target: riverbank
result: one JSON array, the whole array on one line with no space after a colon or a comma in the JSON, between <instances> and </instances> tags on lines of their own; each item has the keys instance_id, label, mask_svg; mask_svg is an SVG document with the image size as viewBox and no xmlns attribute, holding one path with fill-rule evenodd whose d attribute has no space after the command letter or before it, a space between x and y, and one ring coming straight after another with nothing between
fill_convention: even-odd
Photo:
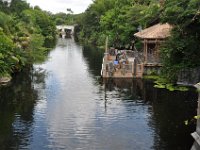
<instances>
[{"instance_id":1,"label":"riverbank","mask_svg":"<svg viewBox=\"0 0 200 150\"><path fill-rule=\"evenodd\" d=\"M10 82L12 78L10 77L0 77L0 86L2 84L6 84Z\"/></svg>"}]
</instances>

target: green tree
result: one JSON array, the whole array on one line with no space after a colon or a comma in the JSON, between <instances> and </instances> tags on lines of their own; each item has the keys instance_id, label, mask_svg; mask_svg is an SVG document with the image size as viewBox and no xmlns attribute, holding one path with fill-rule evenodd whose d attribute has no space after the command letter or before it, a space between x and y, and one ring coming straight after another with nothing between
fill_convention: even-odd
<instances>
[{"instance_id":1,"label":"green tree","mask_svg":"<svg viewBox=\"0 0 200 150\"><path fill-rule=\"evenodd\" d=\"M163 71L165 76L170 80L176 81L178 72L180 69L190 67L196 67L200 65L200 45L198 44L200 40L200 1L198 0L189 0L183 1L173 0L170 0L166 1L164 6L164 10L162 14L162 18L163 22L167 22L173 25L173 29L172 34L171 36L162 49L162 55L164 66Z\"/></svg>"},{"instance_id":2,"label":"green tree","mask_svg":"<svg viewBox=\"0 0 200 150\"><path fill-rule=\"evenodd\" d=\"M10 29L12 25L12 18L8 15L2 12L0 12L0 26L4 31L5 33L9 34L10 33Z\"/></svg>"},{"instance_id":3,"label":"green tree","mask_svg":"<svg viewBox=\"0 0 200 150\"><path fill-rule=\"evenodd\" d=\"M45 45L48 46L48 43L54 41L55 41L56 33L56 27L54 22L51 18L48 13L42 11L36 10L34 11L36 19L36 23L39 27L41 29L41 33L45 38Z\"/></svg>"},{"instance_id":4,"label":"green tree","mask_svg":"<svg viewBox=\"0 0 200 150\"><path fill-rule=\"evenodd\" d=\"M22 0L12 0L10 6L6 3L0 0L0 77L3 76L8 75L15 72L20 70L26 65L30 65L34 62L43 60L47 54L47 47L49 47L50 43L52 44L55 39L56 33L56 28L51 13L43 11L38 7L32 9L26 1ZM45 42L47 43L45 46Z\"/></svg>"},{"instance_id":5,"label":"green tree","mask_svg":"<svg viewBox=\"0 0 200 150\"><path fill-rule=\"evenodd\" d=\"M109 10L114 7L113 6L114 0L95 0L93 4L91 5L90 6L82 16L81 22L80 24L81 30L80 34L82 39L86 39L90 42L96 44L97 44L98 40L97 40L101 35L100 22L101 16L102 16Z\"/></svg>"},{"instance_id":6,"label":"green tree","mask_svg":"<svg viewBox=\"0 0 200 150\"><path fill-rule=\"evenodd\" d=\"M20 14L22 11L30 8L29 4L25 1L23 0L12 0L10 6L10 8L9 8L11 12L17 14L15 15L20 15Z\"/></svg>"},{"instance_id":7,"label":"green tree","mask_svg":"<svg viewBox=\"0 0 200 150\"><path fill-rule=\"evenodd\" d=\"M137 29L140 25L144 28L159 22L160 18L161 6L157 0L114 0L95 0L93 4L87 9L82 18L82 21L80 26L82 29L80 33L82 39L86 39L90 42L100 45L102 45L105 40L105 36L109 36L109 42L110 44L118 47L127 45L133 40L133 36L134 32L137 32Z\"/></svg>"},{"instance_id":8,"label":"green tree","mask_svg":"<svg viewBox=\"0 0 200 150\"><path fill-rule=\"evenodd\" d=\"M14 44L11 39L4 34L2 28L0 28L0 60L0 76L5 76L3 75L9 74L16 70L19 70L20 68L20 64L23 65L23 58L21 51L16 51Z\"/></svg>"},{"instance_id":9,"label":"green tree","mask_svg":"<svg viewBox=\"0 0 200 150\"><path fill-rule=\"evenodd\" d=\"M0 0L0 10L5 13L9 13L10 12L9 9L9 5L7 1Z\"/></svg>"}]
</instances>

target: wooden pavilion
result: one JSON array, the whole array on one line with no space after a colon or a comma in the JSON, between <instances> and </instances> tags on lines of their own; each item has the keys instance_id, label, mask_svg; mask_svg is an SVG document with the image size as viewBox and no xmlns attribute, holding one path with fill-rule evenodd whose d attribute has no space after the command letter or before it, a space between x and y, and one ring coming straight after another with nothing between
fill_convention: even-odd
<instances>
[{"instance_id":1,"label":"wooden pavilion","mask_svg":"<svg viewBox=\"0 0 200 150\"><path fill-rule=\"evenodd\" d=\"M161 44L166 38L170 36L170 32L172 28L172 26L167 23L165 24L157 24L148 28L145 29L139 32L134 34L134 36L142 40L143 46L143 56L144 58L142 62L138 62L136 66L136 77L141 77L146 74L150 74L153 72L159 74L160 68L162 65L160 59L160 51L159 49Z\"/></svg>"}]
</instances>

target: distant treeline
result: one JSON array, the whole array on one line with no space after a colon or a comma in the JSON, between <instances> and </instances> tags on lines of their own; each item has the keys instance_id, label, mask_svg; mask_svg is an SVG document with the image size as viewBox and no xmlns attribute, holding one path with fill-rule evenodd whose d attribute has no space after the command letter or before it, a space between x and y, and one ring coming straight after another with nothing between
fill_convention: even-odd
<instances>
[{"instance_id":1,"label":"distant treeline","mask_svg":"<svg viewBox=\"0 0 200 150\"><path fill-rule=\"evenodd\" d=\"M123 47L128 46L134 38L133 34L141 29L151 26L158 23L168 23L172 25L173 29L170 37L161 48L161 53L164 66L162 71L164 76L171 81L175 81L177 78L177 72L183 68L200 66L200 6L200 0L182 0L184 1L176 0L94 0L94 1L83 14L79 15L76 21L79 26L76 30L79 31L79 39L85 42L92 43L96 45L103 45L107 36L109 37L109 42L110 46L118 47L122 46ZM136 45L141 49L141 44L136 41Z\"/></svg>"},{"instance_id":2,"label":"distant treeline","mask_svg":"<svg viewBox=\"0 0 200 150\"><path fill-rule=\"evenodd\" d=\"M55 43L56 35L56 28L53 15L51 13L43 11L37 6L33 8L24 0L12 0L10 4L6 1L0 0L0 77L5 76L9 76L16 71L20 71L23 67L27 65L31 65L33 62L42 61L46 55L48 50L52 45L51 43Z\"/></svg>"}]
</instances>

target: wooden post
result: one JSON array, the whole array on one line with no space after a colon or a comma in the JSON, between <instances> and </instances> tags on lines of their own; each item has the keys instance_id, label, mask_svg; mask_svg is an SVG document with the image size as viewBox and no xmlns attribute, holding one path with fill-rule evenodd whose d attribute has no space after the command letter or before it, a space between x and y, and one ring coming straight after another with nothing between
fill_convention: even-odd
<instances>
[{"instance_id":1,"label":"wooden post","mask_svg":"<svg viewBox=\"0 0 200 150\"><path fill-rule=\"evenodd\" d=\"M134 75L134 67L135 59L134 62L132 64L132 75Z\"/></svg>"},{"instance_id":2,"label":"wooden post","mask_svg":"<svg viewBox=\"0 0 200 150\"><path fill-rule=\"evenodd\" d=\"M157 63L160 63L160 43L158 39L156 42L156 55L157 59L156 57Z\"/></svg>"},{"instance_id":3,"label":"wooden post","mask_svg":"<svg viewBox=\"0 0 200 150\"><path fill-rule=\"evenodd\" d=\"M141 76L142 78L144 74L144 64L142 62L141 67L141 73L142 71Z\"/></svg>"},{"instance_id":4,"label":"wooden post","mask_svg":"<svg viewBox=\"0 0 200 150\"><path fill-rule=\"evenodd\" d=\"M147 56L148 58L147 53L147 40L145 38L144 43L144 55L145 59L144 62L146 65L147 62L147 58L148 60Z\"/></svg>"},{"instance_id":5,"label":"wooden post","mask_svg":"<svg viewBox=\"0 0 200 150\"><path fill-rule=\"evenodd\" d=\"M107 61L109 56L108 51L108 36L106 37L105 48L105 52L107 56L106 55L107 60L106 58Z\"/></svg>"},{"instance_id":6,"label":"wooden post","mask_svg":"<svg viewBox=\"0 0 200 150\"><path fill-rule=\"evenodd\" d=\"M145 49L146 49L145 46L145 40L143 40L143 51L144 59L144 63L146 60Z\"/></svg>"},{"instance_id":7,"label":"wooden post","mask_svg":"<svg viewBox=\"0 0 200 150\"><path fill-rule=\"evenodd\" d=\"M106 54L108 51L108 35L106 38L105 49Z\"/></svg>"}]
</instances>

